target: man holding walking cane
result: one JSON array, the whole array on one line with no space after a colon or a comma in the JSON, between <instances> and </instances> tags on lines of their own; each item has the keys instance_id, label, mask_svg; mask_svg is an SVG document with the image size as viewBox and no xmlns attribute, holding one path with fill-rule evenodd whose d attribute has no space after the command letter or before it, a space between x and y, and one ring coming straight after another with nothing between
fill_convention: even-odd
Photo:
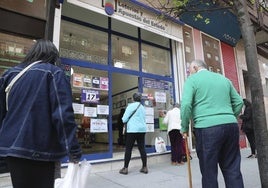
<instances>
[{"instance_id":1,"label":"man holding walking cane","mask_svg":"<svg viewBox=\"0 0 268 188\"><path fill-rule=\"evenodd\" d=\"M217 178L218 174L218 165L220 166L225 182L226 188L242 188L244 187L242 175L240 169L241 158L239 144L239 130L237 122L237 118L243 106L243 101L229 80L220 74L208 71L206 63L201 60L194 60L190 65L190 71L191 75L185 82L182 96L181 109L181 131L185 139L187 139L190 119L192 118L194 123L194 132L196 139L196 150L199 161L200 170L202 175L202 188L218 188L218 182Z\"/></svg>"}]
</instances>

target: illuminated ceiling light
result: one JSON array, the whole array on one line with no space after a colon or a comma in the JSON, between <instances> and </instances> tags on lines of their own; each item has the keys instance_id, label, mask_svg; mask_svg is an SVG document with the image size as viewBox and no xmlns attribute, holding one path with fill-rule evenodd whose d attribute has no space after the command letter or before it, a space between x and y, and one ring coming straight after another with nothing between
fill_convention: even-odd
<instances>
[{"instance_id":1,"label":"illuminated ceiling light","mask_svg":"<svg viewBox=\"0 0 268 188\"><path fill-rule=\"evenodd\" d=\"M123 68L123 64L120 62L115 62L114 66L118 68Z\"/></svg>"}]
</instances>

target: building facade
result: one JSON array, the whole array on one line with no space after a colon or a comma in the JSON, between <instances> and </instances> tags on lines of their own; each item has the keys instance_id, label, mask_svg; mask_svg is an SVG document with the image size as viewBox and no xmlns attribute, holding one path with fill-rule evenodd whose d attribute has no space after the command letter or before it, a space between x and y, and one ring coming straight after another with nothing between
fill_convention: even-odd
<instances>
[{"instance_id":1,"label":"building facade","mask_svg":"<svg viewBox=\"0 0 268 188\"><path fill-rule=\"evenodd\" d=\"M249 92L245 74L246 68L243 42L239 41L235 47L223 41L171 17L163 20L159 15L158 11L139 1L113 0L106 1L78 0L66 0L59 6L53 1L38 0L34 1L20 1L21 5L14 0L6 4L0 3L0 10L4 15L0 20L0 42L1 46L0 57L0 74L8 68L14 66L20 62L36 39L43 38L51 39L58 48L60 53L62 66L71 83L73 96L73 106L78 127L77 135L83 150L83 157L90 160L103 159L109 159L119 155L123 156L124 149L118 144L119 132L118 121L120 110L132 102L132 94L136 92L142 92L146 113L147 132L146 137L146 153L155 153L154 147L155 137L161 136L165 140L169 150L169 141L165 125L162 124L163 113L170 109L173 103L180 101L183 84L189 74L188 67L190 62L195 59L204 59L208 64L210 70L224 75L230 79L241 96L248 97ZM267 87L268 69L264 65L260 67L263 80L264 88ZM4 22L3 18L15 22L19 16L22 21L15 28L10 22ZM195 150L195 140L190 133L190 149ZM259 55L260 64L268 64L267 57ZM241 148L246 146L246 138L241 131ZM27 6L30 10L23 8ZM33 30L28 28L38 28Z\"/></svg>"},{"instance_id":2,"label":"building facade","mask_svg":"<svg viewBox=\"0 0 268 188\"><path fill-rule=\"evenodd\" d=\"M179 81L183 72L179 65L183 60L183 44L182 23L177 20L163 20L157 19L157 14L148 7L136 2L125 1L109 2L102 1L72 0L63 3L62 7L56 14L53 41L58 45L62 61L62 65L70 79L72 87L74 100L73 104L77 122L79 126L78 137L85 155L89 159L112 158L114 154L124 151L118 144L119 132L118 121L120 110L132 102L132 96L134 92L142 92L146 110L146 121L147 125L146 144L146 149L148 153L154 152L155 137L162 136L168 144L167 133L161 122L163 113L172 107L173 103L179 101L180 90Z\"/></svg>"}]
</instances>

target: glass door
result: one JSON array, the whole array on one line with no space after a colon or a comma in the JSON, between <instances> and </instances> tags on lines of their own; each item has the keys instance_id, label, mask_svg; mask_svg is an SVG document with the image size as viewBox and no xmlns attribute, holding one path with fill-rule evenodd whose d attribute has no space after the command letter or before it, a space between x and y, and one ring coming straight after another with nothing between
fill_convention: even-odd
<instances>
[{"instance_id":1,"label":"glass door","mask_svg":"<svg viewBox=\"0 0 268 188\"><path fill-rule=\"evenodd\" d=\"M109 83L107 71L103 71L94 69L76 66L71 66L70 71L70 80L72 88L73 100L73 106L75 115L75 119L78 126L78 130L77 135L82 148L83 154L92 154L108 152L109 150L109 128L108 124L109 120L109 109L108 86Z\"/></svg>"}]
</instances>

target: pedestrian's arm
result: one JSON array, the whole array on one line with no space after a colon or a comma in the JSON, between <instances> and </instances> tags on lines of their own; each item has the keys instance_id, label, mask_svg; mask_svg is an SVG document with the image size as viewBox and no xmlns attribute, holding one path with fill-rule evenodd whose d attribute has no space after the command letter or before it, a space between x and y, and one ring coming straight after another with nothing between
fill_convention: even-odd
<instances>
[{"instance_id":1,"label":"pedestrian's arm","mask_svg":"<svg viewBox=\"0 0 268 188\"><path fill-rule=\"evenodd\" d=\"M243 115L241 115L241 119L245 120L249 120L252 119L252 107L248 106L247 106L244 111Z\"/></svg>"},{"instance_id":2,"label":"pedestrian's arm","mask_svg":"<svg viewBox=\"0 0 268 188\"><path fill-rule=\"evenodd\" d=\"M63 71L59 71L59 72L55 74L51 84L52 84L51 89L50 95L53 124L58 132L59 142L64 143L68 154L69 154L69 160L72 162L78 162L80 159L82 154L81 149L76 136L77 126L75 122L74 113L72 105L72 96L70 82L66 77Z\"/></svg>"},{"instance_id":3,"label":"pedestrian's arm","mask_svg":"<svg viewBox=\"0 0 268 188\"><path fill-rule=\"evenodd\" d=\"M163 120L164 125L165 124L168 124L168 119L169 113L168 111Z\"/></svg>"},{"instance_id":4,"label":"pedestrian's arm","mask_svg":"<svg viewBox=\"0 0 268 188\"><path fill-rule=\"evenodd\" d=\"M122 122L124 123L128 122L131 110L130 111L130 106L128 106L125 111L122 118Z\"/></svg>"},{"instance_id":5,"label":"pedestrian's arm","mask_svg":"<svg viewBox=\"0 0 268 188\"><path fill-rule=\"evenodd\" d=\"M243 105L243 101L241 97L235 89L232 84L230 80L230 93L232 108L235 116L236 116L237 118L240 113L242 109Z\"/></svg>"},{"instance_id":6,"label":"pedestrian's arm","mask_svg":"<svg viewBox=\"0 0 268 188\"><path fill-rule=\"evenodd\" d=\"M184 132L183 134L182 132L182 137L185 139L187 139L188 135L188 133Z\"/></svg>"},{"instance_id":7,"label":"pedestrian's arm","mask_svg":"<svg viewBox=\"0 0 268 188\"><path fill-rule=\"evenodd\" d=\"M187 80L184 86L182 98L181 103L181 132L187 134L189 129L189 124L192 112L192 105L194 97L194 87L192 83L188 79L188 83Z\"/></svg>"}]
</instances>

